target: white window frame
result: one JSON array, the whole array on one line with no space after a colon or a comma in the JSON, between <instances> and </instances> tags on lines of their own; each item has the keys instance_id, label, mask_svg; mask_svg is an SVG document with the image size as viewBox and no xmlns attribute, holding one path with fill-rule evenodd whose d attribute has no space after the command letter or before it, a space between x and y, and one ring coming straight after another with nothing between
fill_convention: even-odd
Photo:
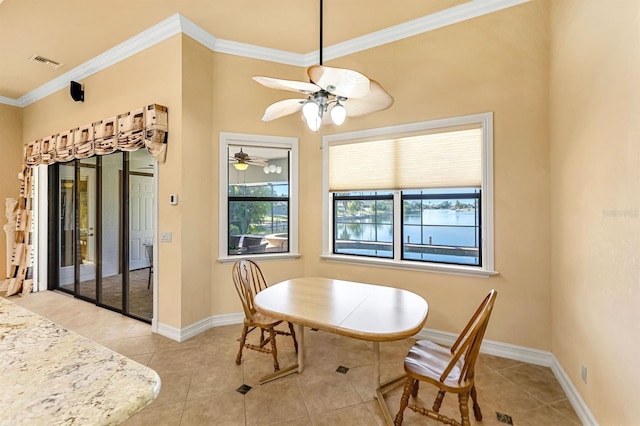
<instances>
[{"instance_id":1,"label":"white window frame","mask_svg":"<svg viewBox=\"0 0 640 426\"><path fill-rule=\"evenodd\" d=\"M323 156L323 173L322 190L323 196L322 211L323 218L322 259L332 261L413 270L417 270L482 277L487 277L498 274L494 269L494 222L493 199L493 112L475 114L358 131L324 136L322 140ZM411 132L430 131L478 123L482 129L482 185L481 196L482 242L481 246L483 262L483 266L468 266L405 260L401 260L401 219L398 214L400 210L400 190L394 192L394 259L388 259L338 254L332 253L333 231L333 202L332 195L329 191L329 147L335 143L364 140L386 139Z\"/></svg>"},{"instance_id":2,"label":"white window frame","mask_svg":"<svg viewBox=\"0 0 640 426\"><path fill-rule=\"evenodd\" d=\"M228 169L229 165L228 152L229 145L239 145L266 148L277 148L290 150L289 205L289 253L268 253L259 255L260 260L294 259L299 257L298 230L298 139L293 137L270 136L238 133L220 132L219 137L219 252L218 261L223 263L236 261L243 258L256 257L256 255L228 255L228 248Z\"/></svg>"}]
</instances>

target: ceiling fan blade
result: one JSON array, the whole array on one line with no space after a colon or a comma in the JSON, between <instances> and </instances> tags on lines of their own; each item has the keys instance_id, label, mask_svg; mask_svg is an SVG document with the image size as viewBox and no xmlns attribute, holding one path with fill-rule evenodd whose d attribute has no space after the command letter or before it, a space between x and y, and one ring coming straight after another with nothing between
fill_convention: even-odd
<instances>
[{"instance_id":1,"label":"ceiling fan blade","mask_svg":"<svg viewBox=\"0 0 640 426\"><path fill-rule=\"evenodd\" d=\"M267 107L263 116L262 121L269 121L289 115L297 112L301 110L305 99L287 99L272 104Z\"/></svg>"},{"instance_id":2,"label":"ceiling fan blade","mask_svg":"<svg viewBox=\"0 0 640 426\"><path fill-rule=\"evenodd\" d=\"M307 72L311 81L326 90L332 94L348 98L361 98L369 95L371 91L370 86L370 80L364 75L358 72L352 70L337 68L333 68L320 65L316 65L308 68Z\"/></svg>"},{"instance_id":3,"label":"ceiling fan blade","mask_svg":"<svg viewBox=\"0 0 640 426\"><path fill-rule=\"evenodd\" d=\"M292 91L306 94L310 94L315 92L321 89L315 84L306 82L287 80L273 78L269 77L259 76L253 76L252 79L266 87L274 89Z\"/></svg>"},{"instance_id":4,"label":"ceiling fan blade","mask_svg":"<svg viewBox=\"0 0 640 426\"><path fill-rule=\"evenodd\" d=\"M251 159L246 162L249 164L262 167L267 166L268 166L268 162L264 160L252 159Z\"/></svg>"},{"instance_id":5,"label":"ceiling fan blade","mask_svg":"<svg viewBox=\"0 0 640 426\"><path fill-rule=\"evenodd\" d=\"M360 98L350 98L342 102L346 110L347 117L357 117L370 113L387 109L393 104L394 98L389 93L384 90L380 84L373 80L370 82L371 92L368 96Z\"/></svg>"}]
</instances>

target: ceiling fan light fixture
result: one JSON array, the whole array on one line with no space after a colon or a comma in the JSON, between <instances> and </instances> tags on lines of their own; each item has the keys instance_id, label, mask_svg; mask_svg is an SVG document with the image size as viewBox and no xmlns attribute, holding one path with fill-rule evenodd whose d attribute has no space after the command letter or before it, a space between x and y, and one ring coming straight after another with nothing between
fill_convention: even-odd
<instances>
[{"instance_id":1,"label":"ceiling fan light fixture","mask_svg":"<svg viewBox=\"0 0 640 426\"><path fill-rule=\"evenodd\" d=\"M322 122L322 118L318 115L314 116L309 119L305 119L307 125L311 131L316 132L320 127Z\"/></svg>"},{"instance_id":2,"label":"ceiling fan light fixture","mask_svg":"<svg viewBox=\"0 0 640 426\"><path fill-rule=\"evenodd\" d=\"M241 162L238 162L233 164L234 168L240 171L245 171L249 166L249 164Z\"/></svg>"},{"instance_id":3,"label":"ceiling fan light fixture","mask_svg":"<svg viewBox=\"0 0 640 426\"><path fill-rule=\"evenodd\" d=\"M343 124L345 120L346 116L346 110L344 106L337 101L336 102L330 111L331 118L334 124L339 125Z\"/></svg>"},{"instance_id":4,"label":"ceiling fan light fixture","mask_svg":"<svg viewBox=\"0 0 640 426\"><path fill-rule=\"evenodd\" d=\"M309 100L303 105L302 112L306 122L308 123L314 119L316 117L318 117L319 111L319 105L314 101L316 100Z\"/></svg>"}]
</instances>

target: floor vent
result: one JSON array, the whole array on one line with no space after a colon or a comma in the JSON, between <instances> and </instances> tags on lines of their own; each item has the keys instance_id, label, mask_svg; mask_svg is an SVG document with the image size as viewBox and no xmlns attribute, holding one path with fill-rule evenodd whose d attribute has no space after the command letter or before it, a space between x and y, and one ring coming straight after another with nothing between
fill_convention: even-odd
<instances>
[{"instance_id":1,"label":"floor vent","mask_svg":"<svg viewBox=\"0 0 640 426\"><path fill-rule=\"evenodd\" d=\"M251 386L244 384L240 386L236 391L244 395L245 394L251 390L252 388Z\"/></svg>"},{"instance_id":2,"label":"floor vent","mask_svg":"<svg viewBox=\"0 0 640 426\"><path fill-rule=\"evenodd\" d=\"M55 69L56 69L60 68L63 64L36 54L33 54L29 59L30 61L39 62L43 64L47 65Z\"/></svg>"},{"instance_id":3,"label":"floor vent","mask_svg":"<svg viewBox=\"0 0 640 426\"><path fill-rule=\"evenodd\" d=\"M512 417L506 414L498 412L496 412L496 416L498 421L506 424L513 425L513 421Z\"/></svg>"}]
</instances>

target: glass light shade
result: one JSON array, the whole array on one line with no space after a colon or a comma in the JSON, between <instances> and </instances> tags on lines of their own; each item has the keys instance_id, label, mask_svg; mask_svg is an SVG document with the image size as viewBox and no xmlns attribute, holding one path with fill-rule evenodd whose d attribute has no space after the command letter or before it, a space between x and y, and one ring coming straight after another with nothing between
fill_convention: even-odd
<instances>
[{"instance_id":1,"label":"glass light shade","mask_svg":"<svg viewBox=\"0 0 640 426\"><path fill-rule=\"evenodd\" d=\"M319 110L319 106L316 102L312 101L308 101L303 105L302 112L304 117L307 123L308 123L316 117L318 117Z\"/></svg>"},{"instance_id":2,"label":"glass light shade","mask_svg":"<svg viewBox=\"0 0 640 426\"><path fill-rule=\"evenodd\" d=\"M270 172L270 170L269 165L267 165L263 167L263 171L265 174L269 174Z\"/></svg>"},{"instance_id":3,"label":"glass light shade","mask_svg":"<svg viewBox=\"0 0 640 426\"><path fill-rule=\"evenodd\" d=\"M234 163L234 166L237 170L242 171L246 170L247 169L249 165L246 163L242 163L236 162L238 163Z\"/></svg>"},{"instance_id":4,"label":"glass light shade","mask_svg":"<svg viewBox=\"0 0 640 426\"><path fill-rule=\"evenodd\" d=\"M343 124L345 120L346 116L346 110L344 106L339 103L336 103L331 110L331 118L334 124L339 125Z\"/></svg>"},{"instance_id":5,"label":"glass light shade","mask_svg":"<svg viewBox=\"0 0 640 426\"><path fill-rule=\"evenodd\" d=\"M321 117L317 116L305 121L310 129L311 130L315 132L320 128L322 120Z\"/></svg>"},{"instance_id":6,"label":"glass light shade","mask_svg":"<svg viewBox=\"0 0 640 426\"><path fill-rule=\"evenodd\" d=\"M277 174L281 174L282 170L282 167L281 166L277 166L276 168L276 172Z\"/></svg>"},{"instance_id":7,"label":"glass light shade","mask_svg":"<svg viewBox=\"0 0 640 426\"><path fill-rule=\"evenodd\" d=\"M269 171L272 173L276 172L276 166L272 164L272 165L269 166Z\"/></svg>"}]
</instances>

